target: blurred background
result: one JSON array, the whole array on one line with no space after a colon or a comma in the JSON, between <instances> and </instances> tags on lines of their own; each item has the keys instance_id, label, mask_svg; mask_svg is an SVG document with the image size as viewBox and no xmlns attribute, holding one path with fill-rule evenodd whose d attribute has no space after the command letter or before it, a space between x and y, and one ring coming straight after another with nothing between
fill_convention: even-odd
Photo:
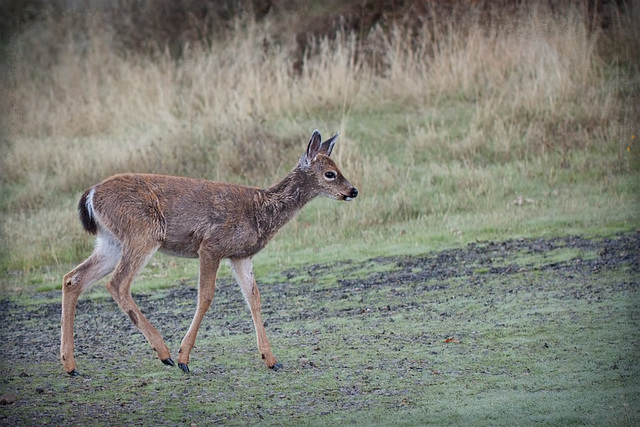
<instances>
[{"instance_id":1,"label":"blurred background","mask_svg":"<svg viewBox=\"0 0 640 427\"><path fill-rule=\"evenodd\" d=\"M326 136L341 131L334 156L345 175L361 192L351 205L315 200L271 243L268 257L274 264L410 253L486 239L577 233L595 235L638 228L638 159L640 16L637 1L412 1L372 0L315 2L294 0L212 1L4 0L0 2L0 63L2 68L0 202L3 277L54 270L51 280L58 283L57 273L89 255L94 240L82 231L75 208L83 189L115 173L129 171L174 174L260 186L273 185L295 165L315 127Z\"/></svg>"}]
</instances>

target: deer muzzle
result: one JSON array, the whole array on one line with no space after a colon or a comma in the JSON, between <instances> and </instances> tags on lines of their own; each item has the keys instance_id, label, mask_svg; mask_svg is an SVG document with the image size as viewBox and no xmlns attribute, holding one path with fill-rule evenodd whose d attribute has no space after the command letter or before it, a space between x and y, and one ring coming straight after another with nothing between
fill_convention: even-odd
<instances>
[{"instance_id":1,"label":"deer muzzle","mask_svg":"<svg viewBox=\"0 0 640 427\"><path fill-rule=\"evenodd\" d=\"M358 191L354 186L347 197L346 195L344 199L346 201L350 201L357 197L358 193Z\"/></svg>"}]
</instances>

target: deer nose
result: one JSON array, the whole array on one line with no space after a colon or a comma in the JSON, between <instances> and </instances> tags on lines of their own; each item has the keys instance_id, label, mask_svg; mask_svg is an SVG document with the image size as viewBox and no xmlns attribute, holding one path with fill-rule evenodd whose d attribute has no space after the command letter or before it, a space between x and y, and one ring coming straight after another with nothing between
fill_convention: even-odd
<instances>
[{"instance_id":1,"label":"deer nose","mask_svg":"<svg viewBox=\"0 0 640 427\"><path fill-rule=\"evenodd\" d=\"M358 190L356 188L352 188L350 193L350 197L353 198L357 197L358 193Z\"/></svg>"}]
</instances>

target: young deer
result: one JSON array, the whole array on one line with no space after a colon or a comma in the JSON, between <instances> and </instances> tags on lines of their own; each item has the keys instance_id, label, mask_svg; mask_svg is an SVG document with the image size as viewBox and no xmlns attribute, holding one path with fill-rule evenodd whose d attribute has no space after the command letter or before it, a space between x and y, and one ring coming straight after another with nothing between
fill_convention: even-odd
<instances>
[{"instance_id":1,"label":"young deer","mask_svg":"<svg viewBox=\"0 0 640 427\"><path fill-rule=\"evenodd\" d=\"M359 193L343 176L330 156L338 134L323 143L320 133L315 129L305 152L296 166L282 181L267 189L163 175L139 174L123 174L113 176L85 191L78 205L80 218L85 230L97 236L94 250L90 257L63 278L62 299L61 359L67 374L78 375L74 358L74 318L78 298L89 285L114 271L106 286L119 306L146 337L162 362L171 366L176 366L161 336L140 311L131 296L131 283L156 250L179 257L199 258L198 302L194 317L178 353L178 367L189 373L188 362L202 320L214 297L216 275L221 259L230 259L233 274L240 287L250 309L256 333L259 352L267 367L277 370L281 367L273 355L262 322L260 296L252 270L252 256L259 252L285 223L289 221L304 205L320 194L334 199L350 201Z\"/></svg>"}]
</instances>

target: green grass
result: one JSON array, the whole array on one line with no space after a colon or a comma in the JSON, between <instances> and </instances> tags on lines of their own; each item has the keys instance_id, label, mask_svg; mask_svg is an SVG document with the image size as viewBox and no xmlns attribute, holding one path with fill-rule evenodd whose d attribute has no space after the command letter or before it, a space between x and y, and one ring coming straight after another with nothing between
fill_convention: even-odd
<instances>
[{"instance_id":1,"label":"green grass","mask_svg":"<svg viewBox=\"0 0 640 427\"><path fill-rule=\"evenodd\" d=\"M625 263L595 272L585 269L557 270L544 268L559 263L569 267L577 260L597 259L598 252L559 247L546 257L511 259L511 264L524 263L529 268L513 274L478 273L472 264L470 274L415 282L380 282L375 286L366 281L381 273L402 272L394 262L358 266L351 272L346 265L319 266L317 281L308 269L289 272L286 301L278 300L279 292L266 285L262 287L270 338L279 359L286 364L283 372L268 371L256 356L253 331L239 292L226 292L227 280L211 308L216 317L237 326L227 327L209 318L213 328L202 330L192 356L192 373L187 376L159 364L139 333L122 343L105 341L106 354L94 351L78 358L83 376L67 379L52 354L50 363L33 363L27 359L4 366L2 390L18 394L18 406L0 408L3 414L54 423L73 419L78 425L90 419L98 425L144 423L152 419L168 424L203 423L282 425L356 424L361 425L509 425L534 424L557 425L636 425L640 420L636 407L640 400L637 320L639 303L632 266ZM86 316L80 313L78 341L90 340ZM124 316L105 295L100 308ZM162 300L172 290L156 290ZM338 281L349 278L353 284L346 287ZM182 328L187 328L190 316L185 316ZM311 316L299 318L301 312Z\"/></svg>"}]
</instances>

